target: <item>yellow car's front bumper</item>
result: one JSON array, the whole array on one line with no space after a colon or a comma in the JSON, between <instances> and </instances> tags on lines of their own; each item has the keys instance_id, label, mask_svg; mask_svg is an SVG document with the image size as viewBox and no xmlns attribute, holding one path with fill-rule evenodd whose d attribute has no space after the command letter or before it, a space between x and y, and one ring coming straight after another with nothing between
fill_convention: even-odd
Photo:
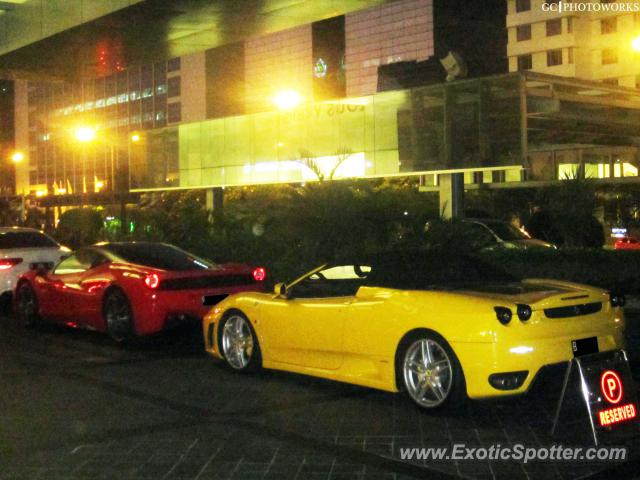
<instances>
[{"instance_id":1,"label":"yellow car's front bumper","mask_svg":"<svg viewBox=\"0 0 640 480\"><path fill-rule=\"evenodd\" d=\"M481 398L520 394L526 392L534 379L543 367L571 360L573 358L572 341L579 339L572 335L566 335L547 338L518 341L514 340L492 343L452 343L452 347L459 359L462 366L466 381L467 393L470 398ZM624 328L607 328L592 334L597 337L599 351L607 351L624 348ZM506 390L497 389L490 384L489 377L494 374L528 371L522 384L517 388Z\"/></svg>"}]
</instances>

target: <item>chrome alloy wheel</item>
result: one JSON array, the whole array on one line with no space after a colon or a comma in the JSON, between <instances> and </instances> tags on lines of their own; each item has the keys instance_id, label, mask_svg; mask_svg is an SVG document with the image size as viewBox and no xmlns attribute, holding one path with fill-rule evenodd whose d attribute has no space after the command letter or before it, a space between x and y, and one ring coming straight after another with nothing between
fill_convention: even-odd
<instances>
[{"instance_id":1,"label":"chrome alloy wheel","mask_svg":"<svg viewBox=\"0 0 640 480\"><path fill-rule=\"evenodd\" d=\"M247 368L252 358L254 346L253 334L246 318L239 315L231 315L224 324L222 335L222 346L224 357L232 368L239 370L243 370Z\"/></svg>"},{"instance_id":2,"label":"chrome alloy wheel","mask_svg":"<svg viewBox=\"0 0 640 480\"><path fill-rule=\"evenodd\" d=\"M435 408L442 404L447 398L452 388L453 373L451 360L444 348L435 341L429 338L422 338L414 342L407 350L404 358L403 371L404 380L407 391L414 401L424 408Z\"/></svg>"}]
</instances>

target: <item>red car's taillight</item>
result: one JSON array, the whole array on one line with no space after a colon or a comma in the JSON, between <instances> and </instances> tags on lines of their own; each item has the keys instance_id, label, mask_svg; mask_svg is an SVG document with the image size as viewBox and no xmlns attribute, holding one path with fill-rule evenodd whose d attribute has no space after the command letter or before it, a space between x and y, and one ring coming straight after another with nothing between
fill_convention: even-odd
<instances>
[{"instance_id":1,"label":"red car's taillight","mask_svg":"<svg viewBox=\"0 0 640 480\"><path fill-rule=\"evenodd\" d=\"M3 258L5 259L0 259L0 271L8 270L17 265L23 262L23 258Z\"/></svg>"},{"instance_id":2,"label":"red car's taillight","mask_svg":"<svg viewBox=\"0 0 640 480\"><path fill-rule=\"evenodd\" d=\"M258 267L253 270L252 274L255 281L260 282L265 280L266 278L266 269L262 267Z\"/></svg>"},{"instance_id":3,"label":"red car's taillight","mask_svg":"<svg viewBox=\"0 0 640 480\"><path fill-rule=\"evenodd\" d=\"M160 279L158 275L156 274L150 274L145 277L144 281L147 287L151 288L149 289L157 289L160 283Z\"/></svg>"}]
</instances>

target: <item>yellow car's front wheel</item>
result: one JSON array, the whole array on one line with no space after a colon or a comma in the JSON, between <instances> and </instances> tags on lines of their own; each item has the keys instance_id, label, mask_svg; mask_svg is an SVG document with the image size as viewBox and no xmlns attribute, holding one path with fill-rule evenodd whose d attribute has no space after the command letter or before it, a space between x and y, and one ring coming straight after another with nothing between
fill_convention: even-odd
<instances>
[{"instance_id":1,"label":"yellow car's front wheel","mask_svg":"<svg viewBox=\"0 0 640 480\"><path fill-rule=\"evenodd\" d=\"M240 371L246 371L258 369L261 364L261 354L259 344L254 331L249 321L245 315L239 312L231 312L224 320L221 326L221 350L228 365L235 370Z\"/></svg>"},{"instance_id":2,"label":"yellow car's front wheel","mask_svg":"<svg viewBox=\"0 0 640 480\"><path fill-rule=\"evenodd\" d=\"M425 409L436 409L450 405L459 404L463 401L464 393L464 378L458 361L448 344L439 336L428 333L412 335L404 343L400 360L400 376L405 390L413 402Z\"/></svg>"}]
</instances>

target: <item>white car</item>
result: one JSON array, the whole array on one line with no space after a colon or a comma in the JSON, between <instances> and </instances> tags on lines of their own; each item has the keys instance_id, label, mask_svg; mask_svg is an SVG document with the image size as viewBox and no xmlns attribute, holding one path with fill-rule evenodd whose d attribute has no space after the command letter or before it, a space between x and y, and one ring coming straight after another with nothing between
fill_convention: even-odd
<instances>
[{"instance_id":1,"label":"white car","mask_svg":"<svg viewBox=\"0 0 640 480\"><path fill-rule=\"evenodd\" d=\"M71 251L67 248L62 246L50 237L39 230L19 227L0 227L0 306L6 306L11 299L13 289L19 276L31 269L46 268L51 268Z\"/></svg>"}]
</instances>

